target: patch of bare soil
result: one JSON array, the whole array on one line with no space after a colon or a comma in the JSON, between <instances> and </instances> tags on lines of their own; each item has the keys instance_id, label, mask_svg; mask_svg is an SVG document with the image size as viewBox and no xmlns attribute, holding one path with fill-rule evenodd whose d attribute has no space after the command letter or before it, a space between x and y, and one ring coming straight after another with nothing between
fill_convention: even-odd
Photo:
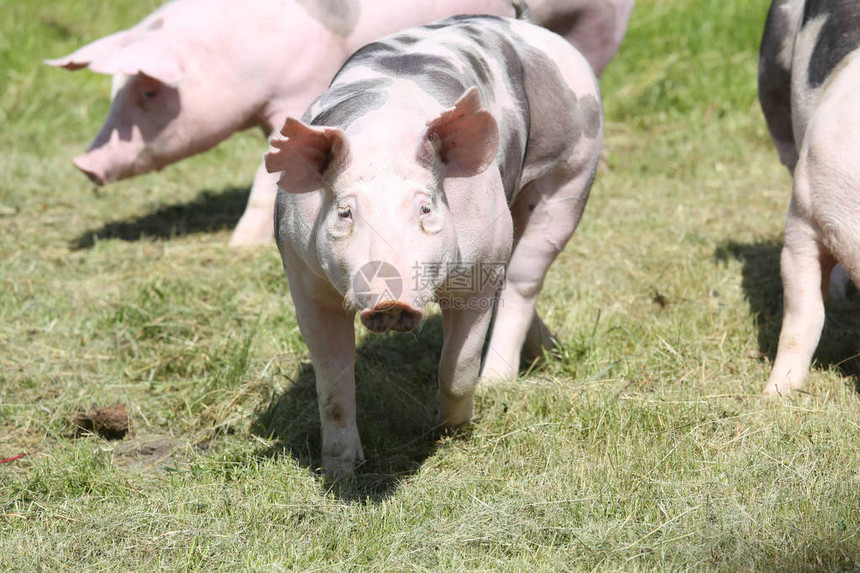
<instances>
[{"instance_id":1,"label":"patch of bare soil","mask_svg":"<svg viewBox=\"0 0 860 573\"><path fill-rule=\"evenodd\" d=\"M89 434L94 434L104 439L116 441L112 451L112 458L115 465L139 471L160 470L178 470L184 465L191 448L198 451L207 450L208 443L196 445L186 440L168 436L154 434L148 435L137 435L134 431L125 405L121 403L98 409L93 409L75 414L71 421L74 427L74 436L79 437Z\"/></svg>"},{"instance_id":2,"label":"patch of bare soil","mask_svg":"<svg viewBox=\"0 0 860 573\"><path fill-rule=\"evenodd\" d=\"M170 469L178 469L184 465L185 455L191 447L200 449L200 447L191 445L188 441L169 436L147 435L149 436L137 436L127 439L116 445L113 451L113 462L117 465L140 471Z\"/></svg>"},{"instance_id":3,"label":"patch of bare soil","mask_svg":"<svg viewBox=\"0 0 860 573\"><path fill-rule=\"evenodd\" d=\"M77 413L72 419L72 423L75 427L75 436L79 437L87 433L93 433L109 440L120 440L129 432L130 423L125 404L116 404L104 408Z\"/></svg>"}]
</instances>

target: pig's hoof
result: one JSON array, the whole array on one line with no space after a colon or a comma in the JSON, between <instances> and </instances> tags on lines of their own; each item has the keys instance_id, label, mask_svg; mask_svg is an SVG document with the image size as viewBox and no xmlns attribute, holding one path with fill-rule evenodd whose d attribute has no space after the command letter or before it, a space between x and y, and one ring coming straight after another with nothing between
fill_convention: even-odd
<instances>
[{"instance_id":1,"label":"pig's hoof","mask_svg":"<svg viewBox=\"0 0 860 573\"><path fill-rule=\"evenodd\" d=\"M791 388L781 388L777 385L772 385L768 384L763 391L763 395L775 398L784 397L788 396L791 392Z\"/></svg>"},{"instance_id":2,"label":"pig's hoof","mask_svg":"<svg viewBox=\"0 0 860 573\"><path fill-rule=\"evenodd\" d=\"M351 473L358 464L364 461L364 455L360 440L356 431L352 432L346 431L339 432L335 429L328 437L324 435L324 442L322 454L322 471L328 475L339 475Z\"/></svg>"},{"instance_id":3,"label":"pig's hoof","mask_svg":"<svg viewBox=\"0 0 860 573\"><path fill-rule=\"evenodd\" d=\"M323 456L322 465L322 470L325 475L332 477L344 476L352 474L357 466L364 461L363 453L361 456L343 456L335 457Z\"/></svg>"},{"instance_id":4,"label":"pig's hoof","mask_svg":"<svg viewBox=\"0 0 860 573\"><path fill-rule=\"evenodd\" d=\"M778 397L786 397L790 395L795 388L799 388L801 384L793 384L787 380L780 383L769 381L762 391L765 396L780 398Z\"/></svg>"},{"instance_id":5,"label":"pig's hoof","mask_svg":"<svg viewBox=\"0 0 860 573\"><path fill-rule=\"evenodd\" d=\"M322 474L327 477L336 479L346 477L354 474L354 470L358 466L360 462L356 460L323 460Z\"/></svg>"},{"instance_id":6,"label":"pig's hoof","mask_svg":"<svg viewBox=\"0 0 860 573\"><path fill-rule=\"evenodd\" d=\"M449 426L459 426L470 422L473 416L473 397L469 396L470 397L457 400L453 400L443 397L437 398L436 421L436 425Z\"/></svg>"}]
</instances>

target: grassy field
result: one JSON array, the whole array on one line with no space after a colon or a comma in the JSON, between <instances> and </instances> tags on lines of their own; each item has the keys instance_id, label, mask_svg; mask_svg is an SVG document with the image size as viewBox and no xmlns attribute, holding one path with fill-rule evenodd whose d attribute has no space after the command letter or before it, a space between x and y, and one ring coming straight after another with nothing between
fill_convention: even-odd
<instances>
[{"instance_id":1,"label":"grassy field","mask_svg":"<svg viewBox=\"0 0 860 573\"><path fill-rule=\"evenodd\" d=\"M247 253L225 248L240 213L264 142L257 131L241 134L213 151L150 175L94 191L69 160L87 147L108 111L109 79L85 72L71 74L39 64L139 20L158 4L153 0L0 0L0 418L0 459L27 455L0 465L0 571L145 570L517 571L713 569L718 570L857 570L860 566L860 412L857 351L860 329L857 302L833 306L806 391L781 402L759 397L776 347L781 309L778 256L791 183L768 139L755 94L756 57L767 0L639 0L623 48L602 81L607 117L608 168L598 176L580 229L551 272L539 306L564 346L545 366L528 371L514 384L481 393L472 427L442 436L432 426L434 386L442 332L437 316L417 334L360 337L358 368L359 424L368 460L351 480L330 481L318 474L319 434L312 372L274 246ZM70 420L77 412L119 403L126 405L133 431L120 442L76 435Z\"/></svg>"}]
</instances>

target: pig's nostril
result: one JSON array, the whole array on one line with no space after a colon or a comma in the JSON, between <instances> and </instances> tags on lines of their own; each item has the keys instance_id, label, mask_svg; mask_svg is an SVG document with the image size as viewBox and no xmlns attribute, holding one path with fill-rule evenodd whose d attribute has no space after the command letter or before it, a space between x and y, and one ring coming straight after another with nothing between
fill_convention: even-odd
<instances>
[{"instance_id":1,"label":"pig's nostril","mask_svg":"<svg viewBox=\"0 0 860 573\"><path fill-rule=\"evenodd\" d=\"M401 310L400 321L401 331L408 331L417 327L421 320L422 316L421 311L413 310Z\"/></svg>"},{"instance_id":2,"label":"pig's nostril","mask_svg":"<svg viewBox=\"0 0 860 573\"><path fill-rule=\"evenodd\" d=\"M382 333L392 330L402 332L412 330L420 324L423 314L421 310L399 302L387 302L370 309L366 309L361 312L360 317L363 325L373 332Z\"/></svg>"}]
</instances>

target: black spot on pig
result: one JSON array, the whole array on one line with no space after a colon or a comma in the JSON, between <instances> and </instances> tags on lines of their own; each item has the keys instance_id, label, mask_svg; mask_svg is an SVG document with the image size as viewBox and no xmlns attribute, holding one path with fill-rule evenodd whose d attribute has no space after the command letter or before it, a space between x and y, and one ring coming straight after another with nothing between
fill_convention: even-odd
<instances>
[{"instance_id":1,"label":"black spot on pig","mask_svg":"<svg viewBox=\"0 0 860 573\"><path fill-rule=\"evenodd\" d=\"M507 73L507 80L512 87L520 86L524 85L524 70L521 56L514 45L505 38L499 36L497 46L501 60Z\"/></svg>"},{"instance_id":2,"label":"black spot on pig","mask_svg":"<svg viewBox=\"0 0 860 573\"><path fill-rule=\"evenodd\" d=\"M477 55L471 51L463 50L461 53L462 57L467 61L471 69L482 84L486 85L490 83L491 79L490 70L485 59L479 55Z\"/></svg>"},{"instance_id":3,"label":"black spot on pig","mask_svg":"<svg viewBox=\"0 0 860 573\"><path fill-rule=\"evenodd\" d=\"M371 65L377 70L384 74L415 81L421 88L443 104L451 104L466 91L466 87L449 60L441 56L419 53L402 53L400 54L384 55L376 57Z\"/></svg>"},{"instance_id":4,"label":"black spot on pig","mask_svg":"<svg viewBox=\"0 0 860 573\"><path fill-rule=\"evenodd\" d=\"M860 3L855 0L807 0L803 17L803 28L812 20L822 16L826 16L809 63L808 84L812 89L818 87L824 83L839 63L849 54L860 46Z\"/></svg>"},{"instance_id":5,"label":"black spot on pig","mask_svg":"<svg viewBox=\"0 0 860 573\"><path fill-rule=\"evenodd\" d=\"M559 154L564 155L584 137L593 139L600 136L602 124L602 105L595 95L587 93L580 97L572 91L562 77L557 65L542 52L527 46L524 53L531 63L525 85L525 90L532 105L530 112L530 135L527 146L525 163L528 172L523 175L524 180L529 181L540 177L555 165ZM567 113L559 114L554 110L571 110Z\"/></svg>"},{"instance_id":6,"label":"black spot on pig","mask_svg":"<svg viewBox=\"0 0 860 573\"><path fill-rule=\"evenodd\" d=\"M602 106L595 96L589 94L579 99L579 105L580 117L583 133L587 138L594 139L600 135Z\"/></svg>"},{"instance_id":7,"label":"black spot on pig","mask_svg":"<svg viewBox=\"0 0 860 573\"><path fill-rule=\"evenodd\" d=\"M338 98L326 98L322 100L323 106L310 123L314 125L336 126L345 129L355 120L384 105L390 95L386 92L369 89L361 89L361 84L366 82L357 82L338 87L344 91L348 91L348 95Z\"/></svg>"},{"instance_id":8,"label":"black spot on pig","mask_svg":"<svg viewBox=\"0 0 860 573\"><path fill-rule=\"evenodd\" d=\"M769 10L760 48L758 82L760 104L770 132L774 139L782 142L794 148L794 140L791 113L791 70L780 62L780 55L786 47L793 46L795 40L796 24L791 21L787 7L792 0L775 0Z\"/></svg>"},{"instance_id":9,"label":"black spot on pig","mask_svg":"<svg viewBox=\"0 0 860 573\"><path fill-rule=\"evenodd\" d=\"M503 144L504 147L500 150L499 167L506 196L509 202L520 185L523 163L525 156L525 148L526 134L516 130L500 130L501 132L509 134L509 138ZM517 118L506 118L508 123L513 123Z\"/></svg>"},{"instance_id":10,"label":"black spot on pig","mask_svg":"<svg viewBox=\"0 0 860 573\"><path fill-rule=\"evenodd\" d=\"M330 88L319 100L327 102L336 102L352 96L359 92L372 91L383 92L391 84L391 80L387 78L369 78L351 82L347 84L338 85Z\"/></svg>"},{"instance_id":11,"label":"black spot on pig","mask_svg":"<svg viewBox=\"0 0 860 573\"><path fill-rule=\"evenodd\" d=\"M395 75L400 76L413 75L425 72L432 69L443 69L449 66L449 62L445 58L435 55L414 53L402 53L387 55L380 55L375 58L375 67Z\"/></svg>"},{"instance_id":12,"label":"black spot on pig","mask_svg":"<svg viewBox=\"0 0 860 573\"><path fill-rule=\"evenodd\" d=\"M422 87L429 93L433 95L436 100L444 104L453 104L467 89L462 80L458 75L449 71L441 70L433 70L421 75L415 78Z\"/></svg>"},{"instance_id":13,"label":"black spot on pig","mask_svg":"<svg viewBox=\"0 0 860 573\"><path fill-rule=\"evenodd\" d=\"M362 62L366 60L371 61L377 56L381 54L392 53L399 53L400 49L385 42L380 41L371 43L364 46L358 50L348 59L335 76L335 80L339 76L342 71L347 69L352 65Z\"/></svg>"},{"instance_id":14,"label":"black spot on pig","mask_svg":"<svg viewBox=\"0 0 860 573\"><path fill-rule=\"evenodd\" d=\"M398 43L404 46L412 45L420 40L419 37L406 34L402 34L394 38Z\"/></svg>"}]
</instances>

